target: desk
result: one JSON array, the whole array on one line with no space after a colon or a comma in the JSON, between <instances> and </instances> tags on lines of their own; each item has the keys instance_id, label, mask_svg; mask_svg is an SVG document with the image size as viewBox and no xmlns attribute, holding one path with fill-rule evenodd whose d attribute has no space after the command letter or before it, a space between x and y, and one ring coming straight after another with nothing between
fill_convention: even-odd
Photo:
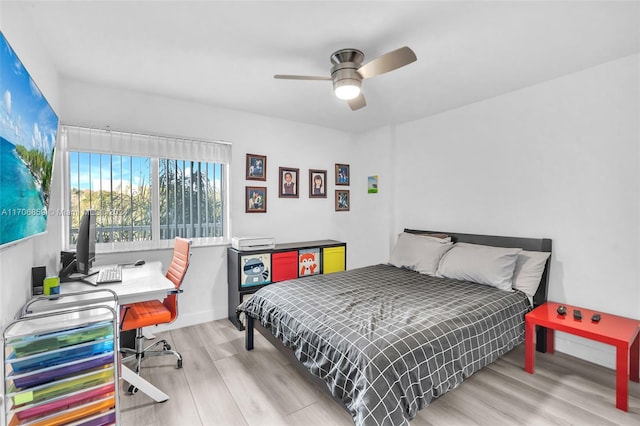
<instances>
[{"instance_id":1,"label":"desk","mask_svg":"<svg viewBox=\"0 0 640 426\"><path fill-rule=\"evenodd\" d=\"M640 346L640 321L632 319L609 314L601 313L601 320L597 322L590 321L594 311L569 305L565 305L567 309L565 315L559 315L556 311L560 303L548 302L525 314L525 369L529 374L534 374L535 353L534 348L535 326L547 327L547 347L548 353L554 353L554 330L565 332L615 346L616 350L616 407L621 410L628 411L628 379L638 382L640 378L639 372ZM576 308L582 312L582 320L574 319L573 312Z\"/></svg>"},{"instance_id":2,"label":"desk","mask_svg":"<svg viewBox=\"0 0 640 426\"><path fill-rule=\"evenodd\" d=\"M61 294L85 291L89 289L109 289L115 292L118 297L118 303L121 305L150 300L160 300L164 299L169 291L175 288L172 282L166 278L162 271L162 266L161 262L148 262L143 265L138 267L130 266L122 266L122 283L116 283L102 284L95 286L79 281L66 282L60 284L60 290ZM70 303L81 301L81 299L68 298ZM87 280L95 280L97 276L91 276ZM102 267L107 267L111 265L106 265Z\"/></svg>"},{"instance_id":3,"label":"desk","mask_svg":"<svg viewBox=\"0 0 640 426\"><path fill-rule=\"evenodd\" d=\"M175 289L174 285L162 272L162 262L149 262L139 267L127 266L122 266L122 283L101 284L96 286L79 281L60 283L60 295L99 289L110 289L117 295L119 305L151 300L163 300L169 291ZM30 311L35 313L39 312L71 308L81 305L88 305L112 301L112 297L92 295L75 295L56 300L48 301L46 307L42 304L33 304L29 306ZM170 398L166 394L124 365L121 365L121 377L157 402L164 402ZM95 279L95 276L88 279Z\"/></svg>"}]
</instances>

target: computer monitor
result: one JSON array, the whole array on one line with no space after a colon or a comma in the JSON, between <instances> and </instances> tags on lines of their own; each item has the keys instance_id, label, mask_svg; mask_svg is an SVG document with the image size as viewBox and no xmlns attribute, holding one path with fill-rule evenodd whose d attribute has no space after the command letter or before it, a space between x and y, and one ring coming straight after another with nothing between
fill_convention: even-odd
<instances>
[{"instance_id":1,"label":"computer monitor","mask_svg":"<svg viewBox=\"0 0 640 426\"><path fill-rule=\"evenodd\" d=\"M85 210L79 226L79 230L76 248L76 264L77 272L87 275L95 259L96 229L96 210Z\"/></svg>"},{"instance_id":2,"label":"computer monitor","mask_svg":"<svg viewBox=\"0 0 640 426\"><path fill-rule=\"evenodd\" d=\"M93 210L85 210L80 222L75 253L71 252L61 252L61 260L63 267L59 274L61 282L75 281L83 277L71 277L72 274L77 273L88 275L91 267L95 258L96 228L96 212ZM69 258L69 254L73 255L72 261Z\"/></svg>"}]
</instances>

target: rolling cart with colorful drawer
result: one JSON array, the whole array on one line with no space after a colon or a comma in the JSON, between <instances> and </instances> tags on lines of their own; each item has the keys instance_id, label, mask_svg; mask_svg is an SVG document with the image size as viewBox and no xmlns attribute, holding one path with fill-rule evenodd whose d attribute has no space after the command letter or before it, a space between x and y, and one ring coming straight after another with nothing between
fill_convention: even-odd
<instances>
[{"instance_id":1,"label":"rolling cart with colorful drawer","mask_svg":"<svg viewBox=\"0 0 640 426\"><path fill-rule=\"evenodd\" d=\"M3 389L5 424L9 426L30 425L109 425L118 423L118 380L119 374L117 344L117 316L114 302L112 306L104 305L82 306L73 309L53 310L35 315L26 314L9 325L3 332L3 358L4 372ZM54 307L56 302L51 298Z\"/></svg>"}]
</instances>

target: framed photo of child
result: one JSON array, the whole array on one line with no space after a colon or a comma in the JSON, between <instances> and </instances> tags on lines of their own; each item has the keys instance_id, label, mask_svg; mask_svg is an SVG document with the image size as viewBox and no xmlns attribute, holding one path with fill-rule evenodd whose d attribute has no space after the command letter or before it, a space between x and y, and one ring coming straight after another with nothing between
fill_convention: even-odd
<instances>
[{"instance_id":1,"label":"framed photo of child","mask_svg":"<svg viewBox=\"0 0 640 426\"><path fill-rule=\"evenodd\" d=\"M336 185L344 185L346 186L350 185L350 168L348 164L335 164L335 179Z\"/></svg>"},{"instance_id":2,"label":"framed photo of child","mask_svg":"<svg viewBox=\"0 0 640 426\"><path fill-rule=\"evenodd\" d=\"M245 207L245 213L265 213L267 204L267 187L261 187L247 186L245 198L246 198Z\"/></svg>"},{"instance_id":3,"label":"framed photo of child","mask_svg":"<svg viewBox=\"0 0 640 426\"><path fill-rule=\"evenodd\" d=\"M299 180L299 169L295 168L283 167L279 167L279 197L284 198L299 198L299 190L298 186Z\"/></svg>"},{"instance_id":4,"label":"framed photo of child","mask_svg":"<svg viewBox=\"0 0 640 426\"><path fill-rule=\"evenodd\" d=\"M262 155L250 154L246 154L246 180L257 180L266 181L266 167L267 157Z\"/></svg>"},{"instance_id":5,"label":"framed photo of child","mask_svg":"<svg viewBox=\"0 0 640 426\"><path fill-rule=\"evenodd\" d=\"M326 186L327 170L319 170L309 169L309 198L326 198L327 196Z\"/></svg>"}]
</instances>

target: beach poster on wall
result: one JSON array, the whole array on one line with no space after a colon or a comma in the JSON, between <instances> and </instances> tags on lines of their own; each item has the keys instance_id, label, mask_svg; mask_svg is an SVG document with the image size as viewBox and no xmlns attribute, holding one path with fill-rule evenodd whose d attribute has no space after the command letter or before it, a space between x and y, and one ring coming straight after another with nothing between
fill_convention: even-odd
<instances>
[{"instance_id":1,"label":"beach poster on wall","mask_svg":"<svg viewBox=\"0 0 640 426\"><path fill-rule=\"evenodd\" d=\"M0 246L44 232L46 229L54 149L57 135L58 118L5 38L0 31L0 233Z\"/></svg>"}]
</instances>

